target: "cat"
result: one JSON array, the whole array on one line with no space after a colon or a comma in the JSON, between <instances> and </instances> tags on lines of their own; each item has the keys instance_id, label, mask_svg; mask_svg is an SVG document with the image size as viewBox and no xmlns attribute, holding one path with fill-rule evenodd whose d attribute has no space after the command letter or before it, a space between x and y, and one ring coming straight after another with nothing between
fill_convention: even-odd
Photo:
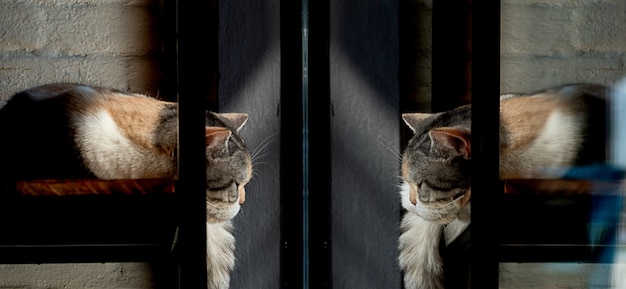
<instances>
[{"instance_id":1,"label":"cat","mask_svg":"<svg viewBox=\"0 0 626 289\"><path fill-rule=\"evenodd\" d=\"M0 144L0 162L5 168L4 181L6 185L15 180L97 178L102 179L177 178L177 104L158 100L141 94L128 93L111 89L75 84L51 84L25 90L14 95L0 110L0 126L4 139ZM231 272L234 266L235 240L231 232L232 226L231 220L236 216L245 200L245 187L252 175L251 154L238 133L249 118L246 113L222 113L206 112L206 172L207 180L206 197L208 289L225 289L229 287Z\"/></svg>"},{"instance_id":2,"label":"cat","mask_svg":"<svg viewBox=\"0 0 626 289\"><path fill-rule=\"evenodd\" d=\"M405 289L444 289L443 266L439 250L442 235L444 235L444 244L448 245L469 226L471 209L471 161L472 157L471 134L471 105L465 105L449 111L434 114L416 113L403 114L402 119L414 133L402 155L402 182L400 192L402 206L405 210L401 223L401 234L399 238L399 264L402 269ZM569 167L589 165L605 161L606 117L608 87L594 84L572 84L552 88L525 95L506 94L500 97L500 179L527 178L557 178Z\"/></svg>"}]
</instances>

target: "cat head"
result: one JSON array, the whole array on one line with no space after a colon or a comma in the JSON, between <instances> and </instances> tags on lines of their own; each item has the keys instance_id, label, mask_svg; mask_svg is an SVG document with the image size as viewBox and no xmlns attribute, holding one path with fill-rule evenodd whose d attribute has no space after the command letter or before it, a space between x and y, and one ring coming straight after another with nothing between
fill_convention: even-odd
<instances>
[{"instance_id":1,"label":"cat head","mask_svg":"<svg viewBox=\"0 0 626 289\"><path fill-rule=\"evenodd\" d=\"M219 222L232 219L239 211L245 200L245 186L251 178L252 172L252 164L250 152L238 134L240 130L248 120L248 115L241 113L219 113L208 112L206 119L206 152L207 166L206 170L207 178L206 203L207 207L207 222Z\"/></svg>"},{"instance_id":2,"label":"cat head","mask_svg":"<svg viewBox=\"0 0 626 289\"><path fill-rule=\"evenodd\" d=\"M404 121L414 133L407 146L402 157L402 175L404 182L403 196L402 204L408 210L416 213L426 220L445 224L455 219L460 211L468 203L471 192L470 186L471 136L469 123L470 115L469 108L438 114L411 113L402 115Z\"/></svg>"}]
</instances>

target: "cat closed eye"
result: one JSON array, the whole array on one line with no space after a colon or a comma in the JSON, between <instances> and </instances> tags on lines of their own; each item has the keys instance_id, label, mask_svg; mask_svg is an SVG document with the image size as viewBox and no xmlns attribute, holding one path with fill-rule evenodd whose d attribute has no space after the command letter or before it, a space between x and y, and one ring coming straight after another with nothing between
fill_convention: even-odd
<instances>
[{"instance_id":1,"label":"cat closed eye","mask_svg":"<svg viewBox=\"0 0 626 289\"><path fill-rule=\"evenodd\" d=\"M217 185L209 183L207 183L207 189L210 191L221 191L230 189L238 187L238 184L234 182L226 185Z\"/></svg>"}]
</instances>

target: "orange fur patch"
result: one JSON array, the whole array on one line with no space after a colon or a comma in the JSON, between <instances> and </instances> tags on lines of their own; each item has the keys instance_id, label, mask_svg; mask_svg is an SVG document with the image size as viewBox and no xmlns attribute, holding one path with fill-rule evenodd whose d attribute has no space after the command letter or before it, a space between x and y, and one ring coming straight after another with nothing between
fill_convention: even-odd
<instances>
[{"instance_id":1,"label":"orange fur patch","mask_svg":"<svg viewBox=\"0 0 626 289\"><path fill-rule=\"evenodd\" d=\"M123 95L118 96L114 96L98 104L108 112L115 121L120 130L132 141L143 148L150 150L156 149L153 144L154 138L154 131L160 121L160 113L166 103L152 98L144 97L131 97Z\"/></svg>"},{"instance_id":2,"label":"orange fur patch","mask_svg":"<svg viewBox=\"0 0 626 289\"><path fill-rule=\"evenodd\" d=\"M244 185L241 185L238 187L239 203L241 206L245 201L245 196L246 198Z\"/></svg>"},{"instance_id":3,"label":"orange fur patch","mask_svg":"<svg viewBox=\"0 0 626 289\"><path fill-rule=\"evenodd\" d=\"M503 135L501 147L501 154L510 153L522 149L534 141L540 134L548 118L554 110L558 109L561 105L557 99L540 95L534 96L512 98L500 102L500 115L502 131Z\"/></svg>"},{"instance_id":4,"label":"orange fur patch","mask_svg":"<svg viewBox=\"0 0 626 289\"><path fill-rule=\"evenodd\" d=\"M415 205L417 204L418 188L415 184L410 183L410 186L409 199L412 204Z\"/></svg>"}]
</instances>

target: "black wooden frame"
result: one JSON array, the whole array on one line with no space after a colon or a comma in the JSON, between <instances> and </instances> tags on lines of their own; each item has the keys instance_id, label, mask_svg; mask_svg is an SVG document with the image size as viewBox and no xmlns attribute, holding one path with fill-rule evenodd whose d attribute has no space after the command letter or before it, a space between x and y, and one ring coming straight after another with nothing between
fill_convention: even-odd
<instances>
[{"instance_id":1,"label":"black wooden frame","mask_svg":"<svg viewBox=\"0 0 626 289\"><path fill-rule=\"evenodd\" d=\"M206 244L206 215L205 194L206 186L205 131L205 111L211 99L217 97L218 70L217 66L218 44L218 13L216 0L205 0L201 1L177 1L178 48L177 52L178 62L179 151L178 158L179 181L177 189L180 200L180 222L179 241L180 255L179 284L180 288L197 288L201 283L206 285L207 275Z\"/></svg>"},{"instance_id":2,"label":"black wooden frame","mask_svg":"<svg viewBox=\"0 0 626 289\"><path fill-rule=\"evenodd\" d=\"M281 121L282 132L281 145L281 166L282 250L281 267L283 288L301 288L305 286L312 288L330 288L331 273L330 210L330 87L328 44L329 40L329 1L308 1L308 18L310 30L308 32L308 54L304 56L308 64L306 77L311 86L303 86L302 13L302 1L281 1ZM304 116L302 95L303 89L308 89L308 132L309 162L307 168L303 168L303 121ZM308 241L303 233L305 219L303 208L304 196L293 191L304 190L304 173L308 173L308 217ZM306 241L309 248L303 247ZM306 252L308 260L303 259Z\"/></svg>"},{"instance_id":3,"label":"black wooden frame","mask_svg":"<svg viewBox=\"0 0 626 289\"><path fill-rule=\"evenodd\" d=\"M466 103L471 95L472 114L472 162L474 174L472 180L472 205L471 226L465 234L447 248L446 259L446 276L456 276L446 281L447 286L462 288L469 282L473 288L498 288L498 274L499 266L498 253L497 219L490 217L496 215L493 204L499 197L502 192L499 179L499 116L500 70L500 1L474 0L458 0L451 3L433 2L432 85L432 106L433 112L448 110ZM467 275L467 268L471 277L467 279L458 277Z\"/></svg>"},{"instance_id":4,"label":"black wooden frame","mask_svg":"<svg viewBox=\"0 0 626 289\"><path fill-rule=\"evenodd\" d=\"M304 261L303 228L303 197L301 193L303 189L303 176L302 145L303 139L302 134L303 118L301 97L302 93L302 20L301 16L302 6L301 1L282 0L280 4L281 30L281 98L280 103L281 125L281 152L280 169L281 235L281 287L286 288L299 288L303 285L304 276L302 265Z\"/></svg>"},{"instance_id":5,"label":"black wooden frame","mask_svg":"<svg viewBox=\"0 0 626 289\"><path fill-rule=\"evenodd\" d=\"M331 170L331 112L329 43L330 39L330 1L309 1L309 45L308 54L309 64L308 68L309 78L309 140L310 153L309 160L309 204L311 209L309 213L310 237L309 245L310 265L310 279L309 288L332 288L331 256L332 252L331 231L331 181L333 177Z\"/></svg>"},{"instance_id":6,"label":"black wooden frame","mask_svg":"<svg viewBox=\"0 0 626 289\"><path fill-rule=\"evenodd\" d=\"M472 2L471 29L472 68L471 72L472 112L472 158L473 166L472 193L471 258L470 263L472 288L499 288L499 264L497 252L498 241L497 229L500 225L498 219L492 217L497 215L493 204L501 196L502 190L499 179L499 122L500 66L500 1L477 0Z\"/></svg>"}]
</instances>

